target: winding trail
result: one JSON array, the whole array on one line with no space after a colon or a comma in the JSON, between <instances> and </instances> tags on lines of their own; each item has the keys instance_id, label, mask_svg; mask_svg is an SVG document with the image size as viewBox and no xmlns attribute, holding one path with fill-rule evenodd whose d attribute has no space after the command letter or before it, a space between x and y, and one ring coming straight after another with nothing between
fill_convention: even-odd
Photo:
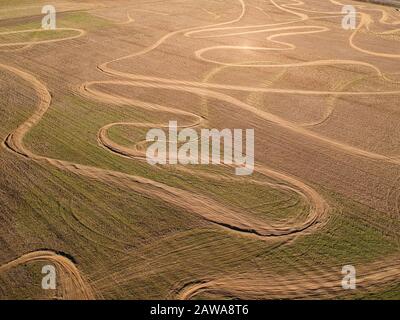
<instances>
[{"instance_id":1,"label":"winding trail","mask_svg":"<svg viewBox=\"0 0 400 320\"><path fill-rule=\"evenodd\" d=\"M297 192L306 197L312 208L308 220L300 225L288 227L274 228L258 219L250 219L245 212L240 212L222 205L216 201L202 195L175 188L143 177L130 175L119 172L92 167L38 155L31 152L23 143L23 138L41 119L48 109L51 103L51 96L45 85L33 76L14 67L0 64L0 68L8 71L20 77L32 85L37 94L39 102L36 110L33 115L13 132L9 134L4 142L6 148L20 155L38 162L50 164L62 170L66 170L76 174L99 180L105 183L112 183L146 195L158 198L170 204L200 215L206 219L237 231L248 232L261 236L269 236L286 235L303 230L315 223L321 222L327 211L327 204L313 189L292 177L266 168L256 168L256 171L271 177L276 177L301 189ZM190 198L190 203L186 200Z\"/></svg>"},{"instance_id":2,"label":"winding trail","mask_svg":"<svg viewBox=\"0 0 400 320\"><path fill-rule=\"evenodd\" d=\"M75 300L94 300L95 296L91 288L78 270L73 262L66 257L55 252L46 250L39 251L36 251L25 254L18 258L0 266L0 274L4 273L21 265L36 262L45 262L54 264L58 268L57 277L57 283L62 287L62 296L64 299Z\"/></svg>"},{"instance_id":3,"label":"winding trail","mask_svg":"<svg viewBox=\"0 0 400 320\"><path fill-rule=\"evenodd\" d=\"M56 31L73 31L78 33L72 36L61 38L50 39L44 40L31 41L27 41L8 43L0 43L0 48L8 47L25 46L22 48L18 48L13 50L19 50L32 47L32 46L42 44L52 43L69 40L75 39L83 36L87 33L85 30L73 28L57 28ZM1 32L0 35L1 36L13 34L31 33L36 32L49 32L49 30L39 29L29 29L25 30Z\"/></svg>"},{"instance_id":4,"label":"winding trail","mask_svg":"<svg viewBox=\"0 0 400 320\"><path fill-rule=\"evenodd\" d=\"M305 271L301 274L287 274L283 275L269 274L257 275L244 273L240 274L235 274L222 278L210 280L198 281L193 284L189 284L177 292L177 297L182 300L194 298L197 295L206 293L221 296L232 296L243 299L337 299L340 297L346 298L346 290L343 290L341 282L343 276L340 272L342 266L338 266L317 276L314 271ZM370 263L365 265L356 266L357 274L356 287L358 292L372 292L375 290L384 289L400 277L400 259L398 255L387 258L382 261Z\"/></svg>"}]
</instances>

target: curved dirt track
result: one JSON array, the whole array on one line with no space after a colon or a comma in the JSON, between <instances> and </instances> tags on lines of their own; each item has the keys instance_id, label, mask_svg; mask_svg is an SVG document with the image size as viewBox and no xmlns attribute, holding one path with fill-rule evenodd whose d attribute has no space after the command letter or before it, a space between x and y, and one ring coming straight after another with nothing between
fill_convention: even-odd
<instances>
[{"instance_id":1,"label":"curved dirt track","mask_svg":"<svg viewBox=\"0 0 400 320\"><path fill-rule=\"evenodd\" d=\"M26 264L34 262L45 262L54 264L58 268L57 277L57 283L62 287L62 298L73 300L92 300L96 298L91 288L83 278L73 262L64 256L52 251L42 250L25 254L14 260L0 266L0 275L5 272L13 268Z\"/></svg>"},{"instance_id":2,"label":"curved dirt track","mask_svg":"<svg viewBox=\"0 0 400 320\"><path fill-rule=\"evenodd\" d=\"M212 280L206 280L185 286L177 294L178 299L189 299L201 294L214 294L218 296L232 296L244 299L319 299L323 298L328 299L336 299L341 296L345 297L345 291L342 287L341 280L343 276L340 272L342 266L336 266L336 268L332 268L331 273L325 272L317 277L314 272L306 272L300 275L292 274L281 276L273 274L265 274L262 276L256 276L252 274L233 274L228 277ZM367 292L384 288L400 277L400 260L398 256L394 256L384 260L357 267L357 277L356 286L358 291Z\"/></svg>"},{"instance_id":3,"label":"curved dirt track","mask_svg":"<svg viewBox=\"0 0 400 320\"><path fill-rule=\"evenodd\" d=\"M237 31L237 29L250 29L254 26L236 27L223 27L225 23L205 27L185 29L167 34L151 46L141 51L100 65L98 69L110 75L128 79L128 81L116 80L112 81L97 81L85 83L80 89L90 97L107 103L124 104L159 112L166 112L178 115L187 113L166 107L104 93L91 87L101 84L118 85L157 89L165 89L193 93L203 97L212 98L226 102L248 111L264 119L309 138L321 141L335 148L350 154L391 163L400 164L398 158L364 150L329 138L308 130L307 126L298 125L267 112L261 111L248 104L222 93L211 90L216 89L238 90L252 92L275 92L289 94L334 96L359 95L400 95L400 91L378 91L374 92L346 91L329 91L277 89L203 83L161 78L122 72L108 67L111 63L143 55L156 49L172 37L179 34L189 37L203 33L221 31L236 31L220 35L211 35L197 38L207 38L242 35L253 33L264 33L270 31L286 31L268 36L267 41L282 46L279 48L216 46L200 49L195 52L196 59L226 67L267 68L287 68L315 66L350 65L364 66L386 81L393 82L380 69L370 63L354 60L326 60L285 64L274 64L256 63L246 64L230 63L204 58L205 53L219 49L242 50L295 50L297 46L276 39L281 37L324 32L329 28L319 26L291 27L286 25L309 19L308 15L294 11L289 5L278 5L275 1L270 0L276 7L298 16L298 20L278 24L260 26L256 26L256 31ZM224 279L210 280L184 289L176 294L178 298L187 299L202 291L216 290L225 295L252 298L267 297L272 290L272 297L307 297L321 295L331 297L343 290L338 280L341 276L326 273L321 278L313 280L312 275L296 277L289 282L277 278L273 275L268 280L252 279L253 275L239 276L229 275ZM368 266L369 274L360 279L360 287L375 287L399 277L400 267L395 256L395 263L382 262ZM165 124L141 124L125 122L109 124L99 131L98 140L100 144L115 153L132 158L144 158L143 152L137 148L128 148L120 146L107 137L107 130L114 126L121 125L141 127L165 127ZM315 223L312 219L327 211L326 203L317 192L295 179L292 184L300 190L309 189L307 195L312 207L317 205L316 214L311 215L304 228L284 226L282 230L289 234L305 230ZM391 58L400 58L400 54L393 55L365 50L355 44L355 37L361 29L367 27L372 18L366 14L361 12L361 20L358 27L349 37L349 45L356 50L376 56ZM262 166L258 165L254 171L286 181L291 178L284 175L276 177L277 173ZM191 114L195 121L183 127L201 126L204 119L197 114ZM240 21L247 11L245 1L239 1L242 6L242 12L234 22ZM321 14L329 14L341 17L339 9L338 12L321 12ZM328 112L319 122L326 121L332 112ZM296 1L294 5L302 5L302 1ZM341 6L342 2L330 1ZM384 15L381 20L385 21Z\"/></svg>"},{"instance_id":4,"label":"curved dirt track","mask_svg":"<svg viewBox=\"0 0 400 320\"><path fill-rule=\"evenodd\" d=\"M267 37L269 41L283 47L277 49L227 46L217 46L205 48L195 52L195 56L201 61L227 67L259 68L323 66L340 65L357 65L371 69L374 73L386 81L392 81L375 66L364 62L349 60L326 60L288 64L233 64L205 58L205 53L218 49L241 50L245 49L258 50L295 50L296 46L275 39L281 37L328 31L327 27L313 26L286 26L299 22L309 20L309 15L294 10L303 2L295 0L293 5L279 5L271 0L276 7L299 18L291 22L259 26L230 27L226 26L241 21L246 12L246 1L238 0L242 9L238 18L225 22L202 27L189 28L172 32L160 38L157 42L141 51L99 65L98 69L106 74L128 80L93 81L82 85L79 90L90 98L107 103L130 105L150 111L164 112L169 114L190 116L194 121L183 127L200 127L204 119L197 114L104 93L92 87L101 84L119 85L157 89L165 89L191 93L224 102L249 112L267 121L308 138L317 140L343 152L376 160L400 164L400 159L364 150L318 134L302 126L256 108L227 94L216 91L220 89L238 91L303 95L337 96L344 95L400 95L400 91L353 92L349 91L324 91L277 89L185 81L174 79L160 78L122 72L108 67L111 63L148 54L178 34L193 38L197 34L211 32L230 31L226 34L203 37L242 35L256 32L279 31L284 32ZM320 194L311 187L288 174L257 164L255 171L267 177L284 182L275 184L251 180L256 183L262 183L266 186L291 190L308 201L310 208L307 220L275 226L270 225L239 210L225 206L214 200L202 195L175 188L143 177L87 166L34 154L24 146L23 140L25 136L41 119L51 105L51 96L46 86L31 74L11 66L0 64L0 68L12 73L25 80L35 89L39 101L36 109L32 116L7 137L4 144L7 149L40 163L50 164L60 169L107 183L112 183L152 197L158 198L172 205L197 214L207 220L241 233L254 235L260 239L267 240L271 237L282 236L283 243L293 240L295 235L312 232L326 222L329 206ZM197 285L185 287L176 295L180 298L190 298L201 292L214 291L220 293L254 298L272 295L278 297L301 297L321 293L335 291L339 277L326 271L319 281L309 283L310 279L303 275L286 280L273 275L267 280L263 281L251 274L245 276L228 275L223 279L208 280ZM107 132L112 126L125 125L136 127L164 127L165 124L119 122L109 124L99 130L98 139L101 146L119 155L144 160L144 153L138 148L132 149L120 146L108 137ZM361 286L367 287L397 279L400 272L396 257L395 264L373 264L368 268L371 272L360 279ZM360 25L350 36L349 43L352 48L371 55L389 58L400 58L400 54L388 54L361 49L355 39L360 29L366 26L371 18L363 12ZM243 29L253 29L257 27L257 31L236 31ZM122 23L131 23L133 19L128 15L128 21ZM84 282L77 281L84 291ZM323 13L337 16L339 12ZM222 179L217 174L210 179ZM330 2L337 4L341 4L335 1Z\"/></svg>"},{"instance_id":5,"label":"curved dirt track","mask_svg":"<svg viewBox=\"0 0 400 320\"><path fill-rule=\"evenodd\" d=\"M86 31L82 30L83 29L69 28L57 28L57 31L74 31L78 33L79 34L68 37L44 40L33 41L29 41L10 43L0 43L0 48L6 47L21 46L25 46L29 47L35 45L51 43L75 39L81 37L86 34ZM2 32L1 31L0 36L4 35L17 34L25 33L40 32L45 32L48 30L40 29L28 29L30 30L10 31L6 32Z\"/></svg>"},{"instance_id":6,"label":"curved dirt track","mask_svg":"<svg viewBox=\"0 0 400 320\"><path fill-rule=\"evenodd\" d=\"M181 33L188 37L204 32L213 32L223 30L231 30L231 27L208 27L189 29L169 33L153 45L137 53L116 59L110 62L100 65L99 69L107 74L129 79L129 81L102 81L86 83L83 88L92 98L102 100L111 103L119 103L139 107L174 112L158 105L149 106L140 101L108 95L90 88L97 84L107 84L182 91L221 100L242 108L278 125L307 137L319 140L339 150L355 155L392 163L400 164L398 158L364 150L317 134L301 126L266 112L261 111L245 103L227 95L210 90L217 89L223 89L253 92L275 92L288 94L337 96L372 95L399 95L400 91L381 91L371 92L349 91L320 91L275 89L203 83L153 77L143 75L131 74L115 70L109 67L110 63L146 54L153 50L175 35ZM178 298L190 298L200 292L209 291L216 291L220 294L245 298L286 297L294 298L320 296L334 297L343 290L338 279L342 279L340 275L325 273L322 277L313 280L313 275L301 275L290 280L273 275L267 280L258 279L252 280L253 275L239 276L229 275L224 279L218 279L204 282L184 289L178 294ZM369 63L353 60L326 60L288 64L231 64L204 58L204 53L217 49L222 49L240 50L244 49L259 50L296 50L295 45L274 39L285 36L328 31L328 28L316 26L300 27L274 27L255 31L257 32L288 30L293 31L269 36L267 40L280 44L283 48L237 47L217 46L204 48L195 52L196 57L200 60L224 66L259 68L270 68L284 67L288 68L310 66L351 65L363 66L370 69L385 81L392 82L380 69ZM371 288L386 284L399 276L400 268L397 259L395 263L390 262L376 263L365 267L367 274L359 279L359 288ZM133 123L114 123L103 127L99 133L99 142L108 149L119 154L136 158L143 156L137 149L129 149L119 146L107 137L107 130L115 125L125 125L140 126ZM361 12L361 21L358 27L349 38L349 45L359 51L381 57L400 58L400 54L388 54L364 50L355 44L355 37L362 28L367 27L371 17ZM277 7L297 15L301 18L295 22L308 20L308 16L303 13L298 13L278 5L272 1ZM244 35L252 31L227 33L221 36ZM236 21L241 19L245 12L245 3L241 2L243 11ZM193 115L197 121L201 121L198 115ZM320 121L324 121L329 117L329 113ZM341 12L327 12L336 15ZM331 1L338 5L343 5L339 2ZM191 127L197 123L186 125ZM255 170L260 172L260 166ZM298 1L298 5L303 3Z\"/></svg>"},{"instance_id":7,"label":"curved dirt track","mask_svg":"<svg viewBox=\"0 0 400 320\"><path fill-rule=\"evenodd\" d=\"M37 155L24 146L23 140L25 135L39 122L48 109L51 103L51 97L46 87L33 76L16 68L0 64L0 68L4 69L18 76L31 84L37 93L39 102L35 113L6 138L4 145L12 151L35 161L48 163L60 169L65 170L102 181L106 183L110 182L150 196L156 197L173 205L198 214L208 220L239 231L248 232L261 236L268 236L287 235L301 231L322 220L327 212L327 206L324 200L311 188L290 176L264 168L257 169L260 173L279 178L288 183L300 188L299 194L306 196L311 206L310 215L306 222L299 225L274 228L256 219L250 219L245 213L228 208L209 198L182 190L139 176L133 176L122 173L73 163ZM191 198L190 203L184 200Z\"/></svg>"},{"instance_id":8,"label":"curved dirt track","mask_svg":"<svg viewBox=\"0 0 400 320\"><path fill-rule=\"evenodd\" d=\"M190 37L193 33L214 32L218 30L230 30L230 27L217 27L228 23L222 23L217 25L185 29L172 32L164 36L153 45L139 52L110 61L99 66L100 70L110 75L136 80L129 83L125 81L110 81L109 83L153 88L177 90L202 94L233 104L262 118L301 135L318 140L332 147L344 152L376 160L381 160L400 165L398 155L390 156L368 151L330 138L314 132L294 123L272 114L258 109L232 97L219 92L211 91L211 89L220 89L238 91L270 93L280 93L297 95L340 96L375 96L400 95L400 90L392 91L328 91L279 89L203 83L173 79L150 77L143 75L131 74L111 69L108 65L112 63L146 54L157 48L173 36L180 34ZM354 65L370 68L377 76L389 82L396 82L391 80L377 67L369 63L355 60L325 60L285 64L229 64L218 61L203 58L203 53L220 48L222 46L214 46L205 48L195 52L197 59L219 65L252 68L287 68L321 66ZM285 46L281 48L261 48L233 46L223 48L234 50L243 50L247 49L280 51L295 50L296 46L285 42L274 40L276 38L310 33L330 31L325 27L316 26L298 27L280 27L264 28L273 25L256 26L264 27L256 32L261 32L285 30L289 28L292 30L308 28L313 28L313 31L286 32L269 36L267 40ZM354 39L361 29L366 27L372 18L368 14L361 13L361 21L358 27L351 35L349 41L351 47L374 56L400 59L400 54L387 54L365 50L354 44ZM228 22L229 24L240 20L246 12L245 2L240 1L242 5L242 12L238 19ZM308 16L300 13L300 19L282 24L290 24L308 20ZM280 6L272 0L271 1L274 5L285 11L295 13L291 10L284 8L288 6ZM108 81L86 82L85 88L97 83L106 83ZM240 35L252 33L252 30L233 34ZM332 12L332 16L336 16L341 12ZM297 5L304 3L297 0ZM342 3L331 1L336 4L341 5ZM212 38L216 36L207 36L206 38ZM106 99L110 103L112 99ZM249 28L247 27L235 27L239 28ZM230 33L224 36L233 35ZM100 92L95 93L100 96ZM123 104L129 102L125 100Z\"/></svg>"}]
</instances>

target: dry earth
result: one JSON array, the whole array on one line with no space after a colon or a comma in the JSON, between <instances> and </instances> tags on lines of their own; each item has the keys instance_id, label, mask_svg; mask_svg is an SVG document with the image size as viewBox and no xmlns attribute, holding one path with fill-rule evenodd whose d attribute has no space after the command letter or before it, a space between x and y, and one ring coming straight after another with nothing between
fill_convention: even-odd
<instances>
[{"instance_id":1,"label":"dry earth","mask_svg":"<svg viewBox=\"0 0 400 320\"><path fill-rule=\"evenodd\" d=\"M57 10L57 31L41 30L41 1L19 0L0 3L0 137L3 142L0 151L0 298L127 299L247 298L252 299L279 298L371 298L376 299L399 298L400 280L400 147L399 105L400 87L400 13L393 8L350 1L357 9L357 29L342 29L342 1L281 0L61 1L53 1ZM255 128L256 165L252 177L235 177L232 166L149 166L145 160L144 135L149 128L164 128L170 120L177 120L181 127L202 128ZM59 274L59 288L50 294L40 289L42 264L55 264ZM342 265L353 264L357 270L357 290L348 291L341 288Z\"/></svg>"}]
</instances>

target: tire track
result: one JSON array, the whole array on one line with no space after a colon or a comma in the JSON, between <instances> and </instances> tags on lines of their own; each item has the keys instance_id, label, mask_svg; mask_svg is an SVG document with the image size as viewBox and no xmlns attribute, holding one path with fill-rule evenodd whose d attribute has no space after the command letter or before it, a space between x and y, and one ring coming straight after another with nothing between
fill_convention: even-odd
<instances>
[{"instance_id":1,"label":"tire track","mask_svg":"<svg viewBox=\"0 0 400 320\"><path fill-rule=\"evenodd\" d=\"M39 251L36 251L25 254L18 258L0 266L0 274L22 265L35 262L49 262L55 265L59 269L57 281L61 286L62 290L62 296L64 299L75 300L91 300L95 299L95 295L93 291L74 264L70 259L53 251L43 250Z\"/></svg>"},{"instance_id":2,"label":"tire track","mask_svg":"<svg viewBox=\"0 0 400 320\"><path fill-rule=\"evenodd\" d=\"M9 43L0 43L0 48L6 47L21 46L27 46L24 48L29 48L35 45L52 43L69 40L75 39L84 36L86 33L86 31L81 29L71 28L58 28L54 31L74 31L78 33L78 34L73 36L62 38L44 40L32 41L28 41ZM2 32L1 31L0 36L14 34L28 33L37 32L48 32L48 30L42 29L27 29L29 30L12 31ZM20 48L16 50L22 50L22 48Z\"/></svg>"},{"instance_id":3,"label":"tire track","mask_svg":"<svg viewBox=\"0 0 400 320\"><path fill-rule=\"evenodd\" d=\"M260 26L246 26L244 27L207 27L176 31L166 35L153 45L137 53L113 60L99 66L99 70L109 75L129 79L129 81L111 81L91 82L87 83L81 88L94 99L100 99L109 103L132 105L145 109L169 112L179 114L178 110L171 110L159 105L150 105L144 102L103 93L90 87L100 84L118 85L157 89L166 89L193 93L203 97L212 98L226 102L253 113L268 121L275 123L285 128L310 138L316 139L342 151L367 158L399 164L398 159L368 151L327 138L269 113L260 111L247 104L235 99L228 95L212 91L212 89L223 89L265 93L276 92L289 94L338 96L357 95L385 95L400 94L400 91L374 92L319 91L273 89L264 89L249 87L203 83L151 77L143 75L129 74L107 67L111 63L146 54L156 49L171 37L181 33L185 36L190 37L195 34L225 30L255 28ZM304 275L297 279L282 288L283 279L273 279L278 285L274 290L270 282L266 282L259 279L253 280L254 274L247 275L242 279L229 275L226 280L220 279L202 283L189 288L185 288L178 294L178 298L189 298L199 291L212 289L216 286L221 290L231 296L230 287L237 286L234 295L239 296L247 291L253 291L254 296L263 297L270 291L276 290L277 297L284 297L289 292L300 291L299 295L314 296L318 293L324 295L324 291L343 291L341 287L337 288L337 278L333 278L328 272L324 272L322 276L323 282L314 280L314 284L307 285ZM296 50L295 46L289 43L274 40L279 37L326 32L329 28L316 26L300 27L275 27L253 31L248 31L201 37L197 38L210 38L287 30L288 32L270 35L267 40L282 46L278 48L221 46L208 47L196 51L195 55L197 59L223 67L270 68L283 68L342 65L356 65L365 67L374 71L378 76L387 81L392 82L380 69L369 63L352 60L326 60L286 64L275 64L255 63L241 64L227 63L205 58L204 54L213 50L223 49L236 50ZM387 265L368 266L372 273L360 279L361 283L367 287L383 282L385 278L393 279L399 275L399 267L396 261L396 265L391 265L386 269ZM144 156L138 150L121 147L107 138L107 130L114 125L122 125L143 126L135 123L117 123L101 128L99 141L102 145L112 151L128 157L139 158ZM361 23L349 40L350 46L359 51L366 51L354 45L354 38L361 28L368 26L367 16L362 14ZM275 1L270 1L277 7L287 12L292 13L299 17L301 22L310 19L306 14L296 12L278 5ZM324 212L324 200L311 202L318 207L311 209L317 212ZM286 227L285 232L293 233L299 231L304 231L316 222L310 220L305 229L295 229ZM313 190L307 189L307 199L321 199L319 195ZM270 177L275 174L262 167L257 166L256 171L261 172ZM290 181L300 190L308 187L303 184L299 185L297 181ZM374 55L393 58L398 56L367 52ZM323 121L327 119L333 110L333 106L325 115ZM193 114L197 121L203 121L199 115ZM288 182L287 176L275 177ZM244 5L241 17L246 13ZM304 4L299 0L296 4ZM195 123L187 126L200 125ZM159 128L166 125L159 124ZM319 215L310 215L314 217Z\"/></svg>"},{"instance_id":4,"label":"tire track","mask_svg":"<svg viewBox=\"0 0 400 320\"><path fill-rule=\"evenodd\" d=\"M260 236L272 236L287 235L301 231L323 218L327 212L327 206L324 200L308 186L287 175L263 168L257 169L261 173L277 177L300 188L306 197L310 196L311 206L317 210L311 210L309 219L299 226L275 228L261 221L247 218L246 213L227 208L216 201L201 195L196 195L190 192L172 187L143 177L133 176L118 172L73 163L37 155L32 152L24 146L23 138L42 118L51 104L51 97L45 85L31 75L14 67L0 64L1 68L13 73L30 83L38 94L39 103L36 112L5 139L4 146L8 149L25 157L43 163L50 164L62 170L66 170L90 178L99 180L107 184L111 183L127 187L134 191L158 198L172 205L198 214L207 220L238 231L247 232ZM190 204L185 200L191 198Z\"/></svg>"}]
</instances>

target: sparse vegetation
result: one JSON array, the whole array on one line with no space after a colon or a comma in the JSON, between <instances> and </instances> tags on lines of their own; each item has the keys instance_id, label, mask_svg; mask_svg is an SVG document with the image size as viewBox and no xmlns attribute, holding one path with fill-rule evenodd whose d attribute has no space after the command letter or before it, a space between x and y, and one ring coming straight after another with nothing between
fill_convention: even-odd
<instances>
[{"instance_id":1,"label":"sparse vegetation","mask_svg":"<svg viewBox=\"0 0 400 320\"><path fill-rule=\"evenodd\" d=\"M275 3L247 0L226 8L224 2L211 0L130 4L104 1L56 2L62 9L57 18L58 30L44 31L40 29L41 17L33 0L3 1L0 5L0 35L0 136L2 143L0 154L0 299L56 299L61 298L134 299L338 298L343 299L400 299L399 231L398 156L398 111L395 107L400 93L399 65L393 58L399 57L396 19L382 7L375 11L359 8L375 25L361 21L362 30L349 32L341 29L340 21L333 23L337 6L331 1L306 0L304 4ZM253 175L238 177L231 166L181 165L151 166L136 147L142 143L149 128L138 125L162 126L171 119L198 128L256 128L256 167ZM60 272L60 287L50 293L40 289L41 267L47 261L54 263ZM359 289L350 292L340 288L342 265L353 264L362 280ZM315 18L309 3L328 18ZM263 7L268 11L269 21L266 27ZM334 41L323 37L324 32L330 32ZM29 6L34 6L37 10L29 15Z\"/></svg>"}]
</instances>

